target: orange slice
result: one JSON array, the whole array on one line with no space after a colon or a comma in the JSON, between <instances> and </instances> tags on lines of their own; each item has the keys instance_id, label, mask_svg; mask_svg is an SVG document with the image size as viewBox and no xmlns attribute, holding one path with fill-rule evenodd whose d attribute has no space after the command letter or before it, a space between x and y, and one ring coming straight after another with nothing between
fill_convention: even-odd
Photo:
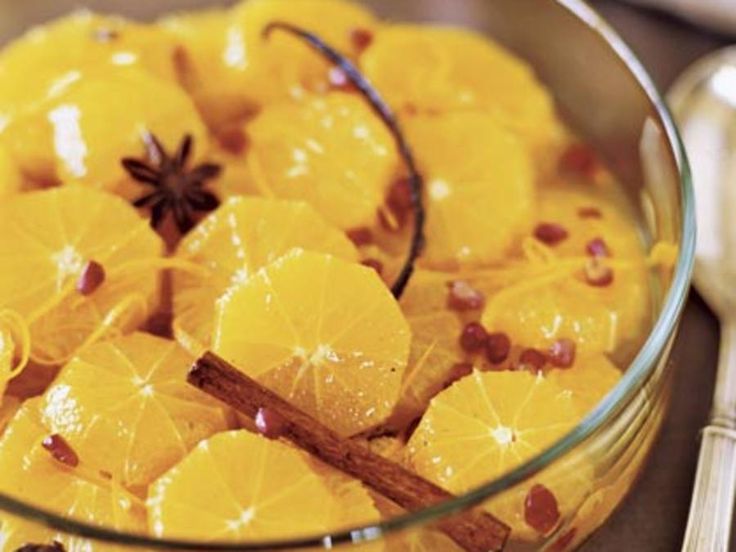
<instances>
[{"instance_id":1,"label":"orange slice","mask_svg":"<svg viewBox=\"0 0 736 552\"><path fill-rule=\"evenodd\" d=\"M303 202L257 198L233 197L208 217L180 242L177 253L177 259L195 263L209 271L210 275L205 279L183 272L176 273L174 279L175 332L177 339L196 355L211 344L216 299L233 283L246 280L261 268L295 247L313 251L329 253L347 260L357 260L357 251L345 235L325 222L310 205Z\"/></svg>"},{"instance_id":2,"label":"orange slice","mask_svg":"<svg viewBox=\"0 0 736 552\"><path fill-rule=\"evenodd\" d=\"M301 104L280 104L267 106L247 128L250 146L248 151L249 161L254 177L265 192L279 197L304 200L312 204L327 220L344 229L368 226L375 222L377 209L383 202L385 190L390 183L398 166L398 158L393 138L363 99L355 95L335 93L324 97L310 99Z\"/></svg>"},{"instance_id":3,"label":"orange slice","mask_svg":"<svg viewBox=\"0 0 736 552\"><path fill-rule=\"evenodd\" d=\"M391 426L402 428L420 416L426 408L431 398L443 389L456 364L464 360L464 355L458 344L458 338L463 327L457 316L448 312L438 312L425 315L407 317L412 331L412 340L409 361L401 386L400 397L390 421Z\"/></svg>"},{"instance_id":4,"label":"orange slice","mask_svg":"<svg viewBox=\"0 0 736 552\"><path fill-rule=\"evenodd\" d=\"M156 268L162 249L161 240L126 202L113 196L86 188L70 186L14 196L0 205L0 261L4 269L0 275L0 308L14 311L23 318L30 328L32 358L40 363L60 364L83 344L112 331L128 331L142 322L158 303L158 277ZM77 281L91 260L104 266L105 278L99 288L84 296L76 290Z\"/></svg>"},{"instance_id":5,"label":"orange slice","mask_svg":"<svg viewBox=\"0 0 736 552\"><path fill-rule=\"evenodd\" d=\"M175 343L143 333L135 334L90 346L82 351L64 367L44 396L42 412L45 425L54 433L61 434L86 462L111 474L115 480L130 488L142 488L180 460L201 440L228 427L230 418L221 405L187 384L185 375L194 360Z\"/></svg>"},{"instance_id":6,"label":"orange slice","mask_svg":"<svg viewBox=\"0 0 736 552\"><path fill-rule=\"evenodd\" d=\"M297 4L290 0L250 0L242 3L234 9L233 15L242 33L241 49L237 54L231 46L230 66L242 71L247 83L241 90L250 96L258 106L289 98L299 99L307 90L320 91L326 88L329 63L303 43L294 37L275 32L267 40L263 40L262 34L267 25L274 21L287 22L314 32L345 55L355 59L363 46L354 37L354 31L359 30L371 31L375 24L374 17L360 3L341 0L301 0Z\"/></svg>"},{"instance_id":7,"label":"orange slice","mask_svg":"<svg viewBox=\"0 0 736 552\"><path fill-rule=\"evenodd\" d=\"M214 351L342 435L351 435L381 423L388 417L397 400L401 381L409 354L410 329L397 304L374 270L327 255L301 251L297 249L271 264L248 280L231 288L220 301Z\"/></svg>"},{"instance_id":8,"label":"orange slice","mask_svg":"<svg viewBox=\"0 0 736 552\"><path fill-rule=\"evenodd\" d=\"M487 38L466 30L448 27L434 27L414 25L393 25L381 28L360 61L366 75L394 106L403 110L431 112L444 112L479 108L491 112L528 142L539 147L559 140L560 126L555 117L552 101L527 64Z\"/></svg>"},{"instance_id":9,"label":"orange slice","mask_svg":"<svg viewBox=\"0 0 736 552\"><path fill-rule=\"evenodd\" d=\"M119 17L102 16L86 11L77 11L65 17L32 29L3 49L0 55L0 100L2 117L9 117L52 94L66 82L78 78L81 72L90 68L138 67L159 77L173 82L176 78L173 60L175 44L169 37L152 26L131 22Z\"/></svg>"},{"instance_id":10,"label":"orange slice","mask_svg":"<svg viewBox=\"0 0 736 552\"><path fill-rule=\"evenodd\" d=\"M85 459L81 457L79 465L75 467L59 462L40 443L51 434L40 420L37 400L26 402L13 419L0 440L0 492L19 498L29 503L84 522L126 532L142 533L146 530L145 507L142 501L86 464ZM0 540L4 550L14 550L28 543L49 543L55 540L64 545L67 551L89 549L90 543L84 539L48 529L36 521L12 517L2 513L0 528Z\"/></svg>"},{"instance_id":11,"label":"orange slice","mask_svg":"<svg viewBox=\"0 0 736 552\"><path fill-rule=\"evenodd\" d=\"M523 243L527 253L539 257L529 259L536 272L509 285L489 299L483 318L484 325L491 331L505 331L521 344L544 349L560 337L574 339L581 351L613 353L617 361L627 363L638 349L651 321L652 313L648 281L649 275L643 246L636 230L636 218L627 197L609 185L577 185L567 182L556 182L540 189L539 222L548 224L561 225L567 237L549 247L536 240L529 239ZM585 266L592 257L589 247L595 241L608 252L600 261L613 270L613 281L607 286L591 286L585 280Z\"/></svg>"},{"instance_id":12,"label":"orange slice","mask_svg":"<svg viewBox=\"0 0 736 552\"><path fill-rule=\"evenodd\" d=\"M557 385L566 392L571 394L580 414L585 415L602 400L605 395L616 385L621 378L621 372L606 356L599 354L578 356L571 368L550 370L547 376L549 380Z\"/></svg>"},{"instance_id":13,"label":"orange slice","mask_svg":"<svg viewBox=\"0 0 736 552\"><path fill-rule=\"evenodd\" d=\"M461 494L504 474L543 451L573 428L580 418L575 396L565 392L551 380L525 372L482 372L475 371L435 397L408 444L409 460L417 472L454 493ZM538 533L525 522L524 501L532 485L541 483L553 493L561 512L568 512L582 501L590 487L588 466L576 464L575 471L568 465L563 469L542 473L532 481L510 491L485 505L490 511L512 526L514 535L534 539Z\"/></svg>"},{"instance_id":14,"label":"orange slice","mask_svg":"<svg viewBox=\"0 0 736 552\"><path fill-rule=\"evenodd\" d=\"M425 179L425 201L427 212L427 245L420 262L434 268L454 268L458 266L475 266L498 262L505 258L518 239L530 231L534 214L535 193L533 172L529 157L524 147L489 115L476 112L450 114L437 118L424 117L409 120L406 128L409 142L413 147Z\"/></svg>"},{"instance_id":15,"label":"orange slice","mask_svg":"<svg viewBox=\"0 0 736 552\"><path fill-rule=\"evenodd\" d=\"M274 21L289 22L317 33L350 57L356 58L361 45L352 38L356 29L370 31L374 25L374 18L359 5L339 0L301 0L296 3L286 0L249 0L229 10L213 10L181 14L165 19L162 26L183 46L182 73L185 86L194 98L204 117L213 128L218 128L277 101L301 98L307 91L320 92L327 89L330 65L303 43L283 33L275 33L266 40L262 34L267 25Z\"/></svg>"},{"instance_id":16,"label":"orange slice","mask_svg":"<svg viewBox=\"0 0 736 552\"><path fill-rule=\"evenodd\" d=\"M91 70L59 90L57 94L15 119L0 136L23 171L42 182L65 183L79 183L117 193L129 199L137 198L147 191L140 184L132 181L119 161L125 157L144 158L143 134L147 132L155 134L168 151L174 151L184 135L191 134L194 139L194 157L204 155L208 146L207 133L192 101L178 85L135 68Z\"/></svg>"},{"instance_id":17,"label":"orange slice","mask_svg":"<svg viewBox=\"0 0 736 552\"><path fill-rule=\"evenodd\" d=\"M322 466L316 469L308 456L288 445L242 430L219 434L201 443L181 462L152 485L149 491L149 525L156 536L195 539L253 541L261 539L283 539L327 532L377 520L379 516L366 492L340 482L342 475L330 482L325 474L326 467ZM371 519L365 519L366 511Z\"/></svg>"}]
</instances>

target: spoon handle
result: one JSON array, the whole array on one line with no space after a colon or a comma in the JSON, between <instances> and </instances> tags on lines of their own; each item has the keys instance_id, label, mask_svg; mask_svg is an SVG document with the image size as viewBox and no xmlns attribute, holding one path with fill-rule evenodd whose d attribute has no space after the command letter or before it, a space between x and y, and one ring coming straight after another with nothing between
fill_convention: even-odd
<instances>
[{"instance_id":1,"label":"spoon handle","mask_svg":"<svg viewBox=\"0 0 736 552\"><path fill-rule=\"evenodd\" d=\"M719 362L711 424L703 430L692 501L682 552L728 552L736 488L736 323L725 320L722 326Z\"/></svg>"}]
</instances>

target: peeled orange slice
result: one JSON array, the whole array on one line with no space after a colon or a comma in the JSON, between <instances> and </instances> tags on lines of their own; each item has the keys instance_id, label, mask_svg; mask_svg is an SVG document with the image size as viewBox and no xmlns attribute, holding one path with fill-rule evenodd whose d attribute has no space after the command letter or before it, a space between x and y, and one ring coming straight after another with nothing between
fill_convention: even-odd
<instances>
[{"instance_id":1,"label":"peeled orange slice","mask_svg":"<svg viewBox=\"0 0 736 552\"><path fill-rule=\"evenodd\" d=\"M3 49L0 55L0 100L2 116L14 116L17 111L44 99L65 82L79 77L81 71L92 68L102 68L137 67L165 80L175 81L173 57L175 44L167 35L152 26L131 22L119 17L101 16L88 11L78 11L55 21L33 28Z\"/></svg>"},{"instance_id":2,"label":"peeled orange slice","mask_svg":"<svg viewBox=\"0 0 736 552\"><path fill-rule=\"evenodd\" d=\"M137 333L87 347L68 363L44 395L42 413L45 424L53 433L61 434L88 463L111 474L114 479L129 488L143 488L186 455L201 440L229 427L229 415L220 404L187 384L185 375L194 360L175 343L143 333Z\"/></svg>"},{"instance_id":3,"label":"peeled orange slice","mask_svg":"<svg viewBox=\"0 0 736 552\"><path fill-rule=\"evenodd\" d=\"M143 158L145 151L143 136L149 132L155 134L168 151L174 151L184 135L191 134L194 140L193 156L200 156L206 152L208 141L206 130L191 99L176 83L166 81L139 69L131 68L119 69L89 70L59 90L56 95L16 118L0 135L0 142L4 142L23 171L42 182L65 183L82 183L88 186L117 193L129 199L140 197L145 191L140 184L132 182L119 161L125 157Z\"/></svg>"},{"instance_id":4,"label":"peeled orange slice","mask_svg":"<svg viewBox=\"0 0 736 552\"><path fill-rule=\"evenodd\" d=\"M351 435L381 423L388 417L398 398L400 385L409 355L410 329L396 302L373 269L323 254L294 250L245 281L231 288L220 301L214 346L216 352L340 434Z\"/></svg>"},{"instance_id":5,"label":"peeled orange slice","mask_svg":"<svg viewBox=\"0 0 736 552\"><path fill-rule=\"evenodd\" d=\"M290 98L299 98L307 91L323 90L327 83L327 75L330 64L306 45L294 37L275 32L265 41L261 35L268 24L275 21L290 23L314 32L345 55L355 58L365 45L355 38L355 31L371 32L375 24L374 17L360 3L341 0L302 0L296 3L290 0L248 0L234 8L233 15L241 30L243 39L239 57L233 52L230 65L242 70L248 84L241 89L260 105Z\"/></svg>"},{"instance_id":6,"label":"peeled orange slice","mask_svg":"<svg viewBox=\"0 0 736 552\"><path fill-rule=\"evenodd\" d=\"M560 127L555 118L552 101L527 64L487 38L466 30L448 27L433 27L414 25L393 25L379 29L372 44L361 58L361 64L368 77L393 105L402 110L433 112L446 112L479 108L490 111L527 141L537 146L557 141Z\"/></svg>"},{"instance_id":7,"label":"peeled orange slice","mask_svg":"<svg viewBox=\"0 0 736 552\"><path fill-rule=\"evenodd\" d=\"M155 268L162 250L161 241L134 209L119 198L86 188L70 186L44 191L31 192L12 197L0 204L0 263L4 267L0 277L0 309L13 310L30 326L32 359L42 363L57 364L62 362L84 343L113 331L126 331L138 325L157 304L158 272ZM106 277L98 288L82 293L77 290L78 280L92 260L102 266Z\"/></svg>"},{"instance_id":8,"label":"peeled orange slice","mask_svg":"<svg viewBox=\"0 0 736 552\"><path fill-rule=\"evenodd\" d=\"M146 530L145 507L142 501L88 465L82 456L76 468L58 461L41 444L51 433L41 422L36 400L26 402L13 419L0 440L0 492L19 498L26 502L78 520L112 529L135 533L142 533ZM0 542L3 550L14 550L28 543L50 544L54 540L59 541L69 551L89 550L90 543L82 538L60 533L47 528L37 521L14 517L2 513L0 525Z\"/></svg>"},{"instance_id":9,"label":"peeled orange slice","mask_svg":"<svg viewBox=\"0 0 736 552\"><path fill-rule=\"evenodd\" d=\"M534 175L529 157L524 147L490 115L476 112L450 114L442 117L424 117L409 120L406 126L409 142L413 147L425 179L425 202L427 211L426 248L420 262L434 268L455 268L459 266L473 266L499 262L504 259L519 239L531 229L535 204Z\"/></svg>"},{"instance_id":10,"label":"peeled orange slice","mask_svg":"<svg viewBox=\"0 0 736 552\"><path fill-rule=\"evenodd\" d=\"M300 104L285 103L267 106L247 128L250 144L248 154L253 176L265 191L278 197L304 200L310 203L329 221L343 229L372 225L376 219L376 213L384 198L384 192L390 183L398 166L398 158L393 138L363 99L355 95L336 93L323 97L314 97Z\"/></svg>"},{"instance_id":11,"label":"peeled orange slice","mask_svg":"<svg viewBox=\"0 0 736 552\"><path fill-rule=\"evenodd\" d=\"M566 369L554 369L549 371L547 376L550 381L572 395L575 405L581 415L585 415L602 400L605 395L616 385L621 378L621 372L605 355L595 354L593 355L583 355L576 358L573 367Z\"/></svg>"},{"instance_id":12,"label":"peeled orange slice","mask_svg":"<svg viewBox=\"0 0 736 552\"><path fill-rule=\"evenodd\" d=\"M565 238L550 245L544 245L535 238L536 247L541 255L529 277L513 282L488 299L482 321L488 330L506 332L523 345L543 349L559 338L574 339L581 351L615 354L618 361L627 362L638 349L652 316L648 269L631 206L626 198L611 187L594 185L582 186L564 182L557 182L541 188L538 224L553 225L564 230ZM599 262L611 269L612 279L607 285L593 285L586 279L585 268L595 255L600 255Z\"/></svg>"},{"instance_id":13,"label":"peeled orange slice","mask_svg":"<svg viewBox=\"0 0 736 552\"><path fill-rule=\"evenodd\" d=\"M211 344L216 299L232 284L245 281L260 269L295 247L313 251L329 253L347 260L358 260L355 248L342 232L326 223L311 206L303 202L260 198L233 197L208 217L180 242L176 258L203 266L211 274L207 278L182 272L174 273L175 334L178 340L196 355Z\"/></svg>"},{"instance_id":14,"label":"peeled orange slice","mask_svg":"<svg viewBox=\"0 0 736 552\"><path fill-rule=\"evenodd\" d=\"M182 461L152 485L149 491L149 525L156 536L194 539L251 541L267 539L284 539L331 531L378 519L367 492L356 492L352 485L344 486L330 482L324 474L326 467L314 468L310 457L288 445L241 430L219 434L201 443ZM366 510L372 519L365 519Z\"/></svg>"},{"instance_id":15,"label":"peeled orange slice","mask_svg":"<svg viewBox=\"0 0 736 552\"><path fill-rule=\"evenodd\" d=\"M575 396L565 392L551 380L525 372L475 372L435 396L408 444L409 460L417 472L454 493L464 493L502 475L541 452L572 429L581 418ZM553 493L561 511L577 506L590 488L588 471L576 463L576 468L542 474L532 482L503 494L486 505L490 511L512 526L514 535L535 535L536 531L525 522L525 498L533 484L542 484Z\"/></svg>"},{"instance_id":16,"label":"peeled orange slice","mask_svg":"<svg viewBox=\"0 0 736 552\"><path fill-rule=\"evenodd\" d=\"M268 24L275 21L288 22L317 33L343 53L355 58L361 46L353 37L355 30L370 31L375 23L373 17L359 5L341 0L301 0L295 3L289 0L249 0L232 8L180 14L164 19L163 26L183 47L183 80L209 124L216 128L252 113L263 106L288 99L299 99L308 91L323 91L327 89L329 64L305 44L286 34L275 33L266 40L263 33Z\"/></svg>"},{"instance_id":17,"label":"peeled orange slice","mask_svg":"<svg viewBox=\"0 0 736 552\"><path fill-rule=\"evenodd\" d=\"M462 330L462 325L457 316L448 312L439 312L408 317L413 336L408 366L401 385L400 397L391 419L391 424L397 427L404 427L422 414L433 396L443 389L456 364L464 360L464 355L458 344L458 338Z\"/></svg>"}]
</instances>

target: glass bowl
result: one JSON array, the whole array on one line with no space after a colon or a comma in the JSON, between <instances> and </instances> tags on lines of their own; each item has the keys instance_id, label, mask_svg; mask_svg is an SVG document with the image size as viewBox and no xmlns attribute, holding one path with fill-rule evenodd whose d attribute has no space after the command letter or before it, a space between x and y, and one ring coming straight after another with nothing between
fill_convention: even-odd
<instances>
[{"instance_id":1,"label":"glass bowl","mask_svg":"<svg viewBox=\"0 0 736 552\"><path fill-rule=\"evenodd\" d=\"M401 539L436 519L479 504L499 504L524 492L537 477L557 478L574 487L576 477L584 471L592 483L572 494L561 521L549 535L510 541L506 550L569 550L581 544L621 502L641 470L665 416L673 370L668 358L688 291L693 260L695 227L689 168L677 132L664 103L641 64L617 34L582 0L363 0L379 14L393 20L434 21L464 25L485 32L531 62L540 78L552 90L561 113L572 127L601 153L640 209L642 234L649 244L665 239L680 246L674 270L662 272L653 277L657 314L650 334L618 385L604 399L574 430L537 456L507 474L453 500L374 525L282 542L228 543L165 541L116 532L61 517L12 497L0 495L0 517L18 516L28 523L43 524L61 534L78 536L79 550L97 549L240 550L359 548L382 550L387 543L402 549ZM0 39L8 40L31 26L79 7L78 0L29 0L0 3ZM148 19L169 11L207 6L207 0L160 0L156 2L133 2L129 0L89 0L83 4L92 9ZM448 541L426 542L426 550L447 550Z\"/></svg>"}]
</instances>

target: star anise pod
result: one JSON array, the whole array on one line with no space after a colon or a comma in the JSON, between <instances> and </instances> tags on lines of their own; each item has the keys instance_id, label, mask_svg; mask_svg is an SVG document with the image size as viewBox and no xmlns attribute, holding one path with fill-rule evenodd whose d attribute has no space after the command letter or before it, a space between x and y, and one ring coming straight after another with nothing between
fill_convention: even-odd
<instances>
[{"instance_id":1,"label":"star anise pod","mask_svg":"<svg viewBox=\"0 0 736 552\"><path fill-rule=\"evenodd\" d=\"M196 223L195 212L211 212L219 206L219 199L204 187L207 181L217 177L221 171L221 166L213 163L203 163L188 171L187 163L191 155L193 140L190 134L184 137L173 155L169 154L153 133L145 133L144 138L147 159L123 158L122 163L124 168L133 179L153 189L133 202L134 207L151 207L151 226L157 228L163 221L167 214L171 214L181 234L188 232Z\"/></svg>"}]
</instances>

